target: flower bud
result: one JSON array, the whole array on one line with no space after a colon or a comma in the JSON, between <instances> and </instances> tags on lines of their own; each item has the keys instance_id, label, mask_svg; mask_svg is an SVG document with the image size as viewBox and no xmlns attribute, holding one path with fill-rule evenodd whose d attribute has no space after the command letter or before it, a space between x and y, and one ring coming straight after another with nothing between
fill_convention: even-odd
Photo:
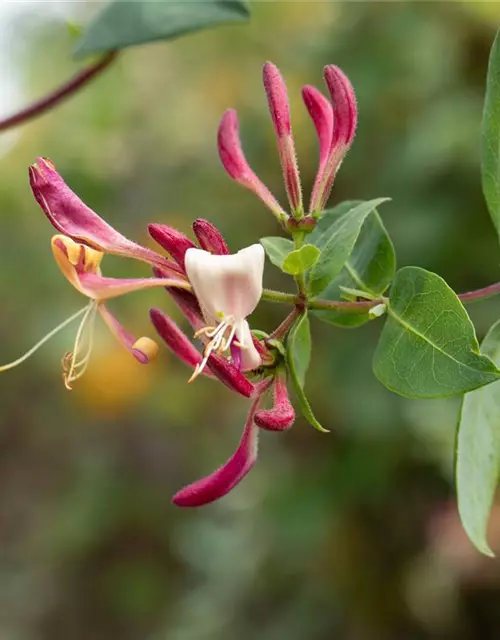
<instances>
[{"instance_id":1,"label":"flower bud","mask_svg":"<svg viewBox=\"0 0 500 640\"><path fill-rule=\"evenodd\" d=\"M201 248L213 254L220 255L229 255L230 252L224 239L216 227L205 219L196 219L193 224L193 230Z\"/></svg>"},{"instance_id":2,"label":"flower bud","mask_svg":"<svg viewBox=\"0 0 500 640\"><path fill-rule=\"evenodd\" d=\"M148 230L152 238L166 250L184 271L184 259L186 251L190 248L195 248L196 245L186 236L182 233L175 229L166 225L160 224L148 224Z\"/></svg>"},{"instance_id":3,"label":"flower bud","mask_svg":"<svg viewBox=\"0 0 500 640\"><path fill-rule=\"evenodd\" d=\"M250 167L243 152L239 134L239 127L237 115L234 110L230 109L223 114L219 127L218 134L218 149L220 158L224 167L231 178L243 186L254 192L280 221L285 221L288 217L286 213L271 193L255 174Z\"/></svg>"},{"instance_id":4,"label":"flower bud","mask_svg":"<svg viewBox=\"0 0 500 640\"><path fill-rule=\"evenodd\" d=\"M289 399L286 381L286 374L280 371L275 378L273 387L274 393L274 404L272 409L258 411L255 416L255 423L261 428L273 431L283 431L288 429L293 425L295 418L295 411Z\"/></svg>"},{"instance_id":5,"label":"flower bud","mask_svg":"<svg viewBox=\"0 0 500 640\"><path fill-rule=\"evenodd\" d=\"M302 217L303 211L301 185L291 126L290 111L287 91L285 83L278 69L274 64L267 62L263 68L263 77L265 89L277 139L278 149L287 193L290 205L297 217Z\"/></svg>"}]
</instances>

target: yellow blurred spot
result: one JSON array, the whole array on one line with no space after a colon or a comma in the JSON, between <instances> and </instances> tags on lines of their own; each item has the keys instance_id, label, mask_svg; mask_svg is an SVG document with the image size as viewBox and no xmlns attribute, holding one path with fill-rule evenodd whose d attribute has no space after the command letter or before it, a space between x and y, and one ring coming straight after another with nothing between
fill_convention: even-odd
<instances>
[{"instance_id":1,"label":"yellow blurred spot","mask_svg":"<svg viewBox=\"0 0 500 640\"><path fill-rule=\"evenodd\" d=\"M100 415L113 416L119 416L127 413L130 408L139 403L149 390L154 377L153 364L145 365L141 364L127 351L119 345L108 344L102 349L95 349L86 374L74 387L74 397L93 413Z\"/></svg>"}]
</instances>

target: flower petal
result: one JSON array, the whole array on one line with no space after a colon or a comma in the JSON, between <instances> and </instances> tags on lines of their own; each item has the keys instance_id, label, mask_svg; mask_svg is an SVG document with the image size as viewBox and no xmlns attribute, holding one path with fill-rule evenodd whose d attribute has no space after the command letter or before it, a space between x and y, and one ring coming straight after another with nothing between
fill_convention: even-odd
<instances>
[{"instance_id":1,"label":"flower petal","mask_svg":"<svg viewBox=\"0 0 500 640\"><path fill-rule=\"evenodd\" d=\"M204 314L208 315L206 319L210 323L221 316L232 317L236 320L242 319L251 314L257 305L262 295L262 282L264 263L264 251L262 245L256 244L231 255L217 256L198 249L189 249L186 254L185 262L187 274Z\"/></svg>"},{"instance_id":2,"label":"flower petal","mask_svg":"<svg viewBox=\"0 0 500 640\"><path fill-rule=\"evenodd\" d=\"M258 411L255 416L255 423L260 427L267 430L276 431L283 431L288 429L293 425L295 418L295 411L289 399L286 381L286 373L279 371L274 380L274 404L272 409Z\"/></svg>"},{"instance_id":3,"label":"flower petal","mask_svg":"<svg viewBox=\"0 0 500 640\"><path fill-rule=\"evenodd\" d=\"M199 243L201 248L204 250L217 255L229 255L230 252L224 239L216 227L208 221L203 219L196 219L193 224L193 230Z\"/></svg>"},{"instance_id":4,"label":"flower petal","mask_svg":"<svg viewBox=\"0 0 500 640\"><path fill-rule=\"evenodd\" d=\"M147 337L142 337L137 339L127 331L123 327L109 310L105 307L104 303L99 303L98 309L104 321L113 334L124 347L142 364L147 364L155 358L158 352L158 346L156 342Z\"/></svg>"},{"instance_id":5,"label":"flower petal","mask_svg":"<svg viewBox=\"0 0 500 640\"><path fill-rule=\"evenodd\" d=\"M190 248L195 248L196 246L186 235L171 227L161 224L149 224L148 227L149 232L153 239L165 249L180 266L184 270L184 259L186 251Z\"/></svg>"},{"instance_id":6,"label":"flower petal","mask_svg":"<svg viewBox=\"0 0 500 640\"><path fill-rule=\"evenodd\" d=\"M196 296L188 290L172 287L164 287L196 332L206 324L203 318L202 312ZM165 272L160 269L154 268L153 272L156 277L165 277Z\"/></svg>"},{"instance_id":7,"label":"flower petal","mask_svg":"<svg viewBox=\"0 0 500 640\"><path fill-rule=\"evenodd\" d=\"M202 356L192 344L175 322L160 310L153 307L150 311L150 317L153 324L158 333L167 345L176 356L190 367L194 368L202 362ZM204 370L203 373L207 375L211 375L209 371Z\"/></svg>"},{"instance_id":8,"label":"flower petal","mask_svg":"<svg viewBox=\"0 0 500 640\"><path fill-rule=\"evenodd\" d=\"M176 287L188 289L190 285L186 282L172 278L133 278L127 279L104 277L97 274L87 273L77 274L81 285L81 291L90 298L98 300L104 300L118 297L133 292L159 286L168 287Z\"/></svg>"},{"instance_id":9,"label":"flower petal","mask_svg":"<svg viewBox=\"0 0 500 640\"><path fill-rule=\"evenodd\" d=\"M262 364L262 360L258 350L255 346L248 322L243 319L236 327L236 337L241 347L241 352L240 356L241 360L241 371L249 371L257 369Z\"/></svg>"},{"instance_id":10,"label":"flower petal","mask_svg":"<svg viewBox=\"0 0 500 640\"><path fill-rule=\"evenodd\" d=\"M212 474L185 487L175 494L172 501L178 506L187 507L195 507L204 505L223 497L237 485L253 467L257 456L258 442L258 429L254 423L254 416L260 400L259 396L254 402L249 413L242 437L236 451L227 462Z\"/></svg>"},{"instance_id":11,"label":"flower petal","mask_svg":"<svg viewBox=\"0 0 500 640\"><path fill-rule=\"evenodd\" d=\"M160 255L129 240L114 229L82 202L74 192L68 187L51 162L43 158L38 158L36 163L29 167L30 183L35 198L54 227L61 233L77 241L83 242L93 248L103 252L130 257L152 264L168 268L168 262Z\"/></svg>"},{"instance_id":12,"label":"flower petal","mask_svg":"<svg viewBox=\"0 0 500 640\"><path fill-rule=\"evenodd\" d=\"M239 133L239 127L237 115L234 110L230 109L223 114L219 127L218 134L218 149L220 158L225 169L231 178L257 195L278 219L283 222L287 220L288 216L276 199L269 190L255 174L250 167L242 149Z\"/></svg>"}]
</instances>

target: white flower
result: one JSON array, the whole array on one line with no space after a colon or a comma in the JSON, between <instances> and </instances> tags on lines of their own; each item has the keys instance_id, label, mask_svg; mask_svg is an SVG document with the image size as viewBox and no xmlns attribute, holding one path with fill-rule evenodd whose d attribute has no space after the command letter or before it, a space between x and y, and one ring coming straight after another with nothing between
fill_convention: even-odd
<instances>
[{"instance_id":1,"label":"white flower","mask_svg":"<svg viewBox=\"0 0 500 640\"><path fill-rule=\"evenodd\" d=\"M260 366L261 358L254 345L249 325L246 319L255 309L262 295L262 283L265 253L261 244L254 244L231 255L213 255L206 251L194 248L188 249L185 255L185 264L186 272L202 310L207 326L198 331L196 336L204 336L209 340L205 347L203 361L196 369L191 379L195 378L203 369L211 353L222 353L231 348L234 364L240 364L235 360L241 358L241 369L245 371L254 369Z\"/></svg>"}]
</instances>

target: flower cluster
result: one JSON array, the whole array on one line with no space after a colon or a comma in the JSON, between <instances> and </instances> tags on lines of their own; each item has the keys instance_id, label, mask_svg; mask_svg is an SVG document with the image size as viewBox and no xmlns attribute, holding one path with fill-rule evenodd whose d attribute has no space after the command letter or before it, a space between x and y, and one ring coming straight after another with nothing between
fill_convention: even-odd
<instances>
[{"instance_id":1,"label":"flower cluster","mask_svg":"<svg viewBox=\"0 0 500 640\"><path fill-rule=\"evenodd\" d=\"M331 103L316 87L305 85L302 90L303 100L317 132L319 144L319 165L311 196L307 216L304 210L302 191L291 124L290 109L285 82L276 66L269 62L263 67L263 79L275 132L284 181L292 214L292 219L251 169L244 155L239 135L239 124L236 112L231 109L225 112L220 122L218 134L218 147L221 161L230 177L240 184L254 192L280 221L291 230L298 229L311 230L324 208L329 196L338 170L354 139L357 122L357 109L354 91L350 81L336 65L327 65L324 69L324 79L331 97Z\"/></svg>"},{"instance_id":2,"label":"flower cluster","mask_svg":"<svg viewBox=\"0 0 500 640\"><path fill-rule=\"evenodd\" d=\"M150 318L158 334L177 357L192 369L191 381L200 376L218 380L232 391L250 399L251 406L238 447L230 459L214 473L180 490L172 499L179 506L197 506L208 503L226 494L248 473L256 459L259 430L284 431L293 425L295 413L288 396L286 363L277 338L283 338L291 323L286 321L271 335L251 331L247 320L261 300L265 254L261 244L253 244L231 255L221 233L208 221L199 218L193 225L195 242L175 229L163 224L149 224L149 233L168 256L130 241L103 220L80 200L66 184L50 161L40 158L30 169L30 183L35 198L58 233L51 242L54 257L62 273L89 302L85 307L58 326L22 357L0 369L7 370L21 363L58 331L77 318L81 317L73 349L63 356L63 378L68 389L84 373L90 358L95 317L98 313L119 341L140 363L147 364L157 355L158 345L149 337L136 338L123 327L107 306L108 299L151 287L163 287L191 326L202 347L200 352L173 319L157 308L150 309ZM292 215L290 217L249 167L241 147L236 113L231 109L224 114L219 128L218 147L222 163L231 177L256 193L291 233L311 230L326 202L339 167L353 140L356 124L356 104L351 84L337 67L326 66L325 77L332 103L313 87L303 87L303 98L318 134L320 151L319 166L308 211L304 212L301 187L290 121L290 112L285 84L276 67L268 62L264 67L264 84L277 138L279 154ZM152 268L154 277L121 279L102 276L101 263L105 253L142 261ZM264 407L267 395L272 395L272 407Z\"/></svg>"}]
</instances>

